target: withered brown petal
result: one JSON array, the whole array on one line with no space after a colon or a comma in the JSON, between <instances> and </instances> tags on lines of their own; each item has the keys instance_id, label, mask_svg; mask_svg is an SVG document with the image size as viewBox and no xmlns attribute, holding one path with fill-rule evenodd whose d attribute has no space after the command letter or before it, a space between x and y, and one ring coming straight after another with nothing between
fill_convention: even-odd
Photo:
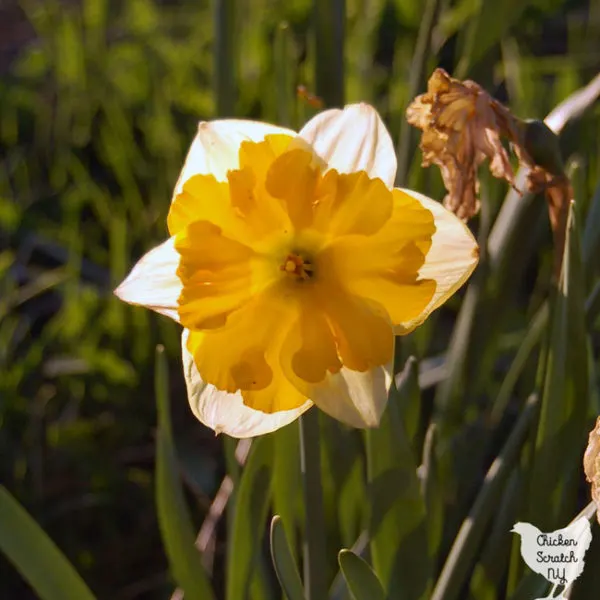
<instances>
[{"instance_id":1,"label":"withered brown petal","mask_svg":"<svg viewBox=\"0 0 600 600\"><path fill-rule=\"evenodd\" d=\"M590 432L589 437L588 445L585 452L583 463L587 481L591 483L591 495L593 500L596 504L597 510L597 517L600 524L600 417L598 417L594 429Z\"/></svg>"}]
</instances>

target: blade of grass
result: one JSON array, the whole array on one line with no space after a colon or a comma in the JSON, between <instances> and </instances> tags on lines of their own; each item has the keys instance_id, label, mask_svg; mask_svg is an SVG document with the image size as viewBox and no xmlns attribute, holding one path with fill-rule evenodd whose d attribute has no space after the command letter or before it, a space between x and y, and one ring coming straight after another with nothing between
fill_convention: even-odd
<instances>
[{"instance_id":1,"label":"blade of grass","mask_svg":"<svg viewBox=\"0 0 600 600\"><path fill-rule=\"evenodd\" d=\"M436 453L437 447L437 427L432 423L427 430L423 447L423 453L422 464L420 468L421 492L426 506L429 549L431 559L435 564L442 540L444 523L444 509L440 485Z\"/></svg>"},{"instance_id":2,"label":"blade of grass","mask_svg":"<svg viewBox=\"0 0 600 600\"><path fill-rule=\"evenodd\" d=\"M232 528L228 540L226 599L231 600L241 600L247 597L250 582L258 560L270 498L270 482L273 459L273 436L263 436L253 441L247 461L240 478L233 510Z\"/></svg>"},{"instance_id":3,"label":"blade of grass","mask_svg":"<svg viewBox=\"0 0 600 600\"><path fill-rule=\"evenodd\" d=\"M516 384L524 368L534 349L540 341L546 329L550 315L548 302L544 302L534 316L511 364L509 369L502 382L500 389L492 406L489 418L491 427L496 427L500 422L509 403Z\"/></svg>"},{"instance_id":4,"label":"blade of grass","mask_svg":"<svg viewBox=\"0 0 600 600\"><path fill-rule=\"evenodd\" d=\"M505 377L492 407L490 418L491 426L497 426L510 400L510 397L526 363L535 348L541 339L550 318L549 304L546 300L535 314ZM596 254L595 250L600 243L600 229L597 225L600 218L600 183L596 188L586 219L582 243L582 257L586 278L590 277L595 266L594 258ZM587 299L585 305L585 312L588 325L592 323L600 307L595 308L600 301L600 285L597 285Z\"/></svg>"},{"instance_id":5,"label":"blade of grass","mask_svg":"<svg viewBox=\"0 0 600 600\"><path fill-rule=\"evenodd\" d=\"M506 571L510 554L512 539L507 534L516 520L517 509L524 489L522 472L518 468L512 472L503 493L497 513L489 535L485 542L481 557L474 570L470 583L470 596L477 600L495 600L497 591L501 587Z\"/></svg>"},{"instance_id":6,"label":"blade of grass","mask_svg":"<svg viewBox=\"0 0 600 600\"><path fill-rule=\"evenodd\" d=\"M43 600L93 600L94 596L71 564L50 538L4 486L0 486L0 550L8 558L36 592L37 596Z\"/></svg>"},{"instance_id":7,"label":"blade of grass","mask_svg":"<svg viewBox=\"0 0 600 600\"><path fill-rule=\"evenodd\" d=\"M208 578L201 564L200 556L195 547L195 532L178 474L179 469L171 426L168 380L168 369L163 347L158 345L156 353L155 386L158 414L158 423L156 457L156 497L158 520L160 530L171 571L178 585L184 590L185 596L191 600L211 600L214 596Z\"/></svg>"},{"instance_id":8,"label":"blade of grass","mask_svg":"<svg viewBox=\"0 0 600 600\"><path fill-rule=\"evenodd\" d=\"M501 498L500 492L519 455L521 447L528 435L535 418L539 402L537 396L531 396L527 402L524 410L499 455L493 462L486 475L484 482L468 515L464 521L454 542L431 596L431 600L456 600L459 596L490 520Z\"/></svg>"},{"instance_id":9,"label":"blade of grass","mask_svg":"<svg viewBox=\"0 0 600 600\"><path fill-rule=\"evenodd\" d=\"M561 524L565 514L569 514L576 499L577 488L568 486L568 474L578 467L580 454L585 444L580 432L585 431L589 394L589 379L587 353L588 344L585 321L584 292L584 276L581 258L580 241L574 205L570 208L562 272L552 308L551 328L541 406L530 485L528 518L543 530L549 530Z\"/></svg>"},{"instance_id":10,"label":"blade of grass","mask_svg":"<svg viewBox=\"0 0 600 600\"><path fill-rule=\"evenodd\" d=\"M295 102L294 97L294 66L292 47L293 42L292 35L289 24L286 21L278 24L275 34L275 44L274 61L275 81L277 96L277 112L278 122L280 125L289 127L294 125L292 115Z\"/></svg>"},{"instance_id":11,"label":"blade of grass","mask_svg":"<svg viewBox=\"0 0 600 600\"><path fill-rule=\"evenodd\" d=\"M415 458L399 410L400 399L407 403L406 395L419 389L416 383L418 369L413 368L410 358L398 383L397 394L392 393L379 428L365 431L370 505L369 532L371 553L373 566L388 596L397 599L423 598L428 593L431 583L431 567L429 556L425 503L421 494ZM419 403L418 393L411 401Z\"/></svg>"}]
</instances>

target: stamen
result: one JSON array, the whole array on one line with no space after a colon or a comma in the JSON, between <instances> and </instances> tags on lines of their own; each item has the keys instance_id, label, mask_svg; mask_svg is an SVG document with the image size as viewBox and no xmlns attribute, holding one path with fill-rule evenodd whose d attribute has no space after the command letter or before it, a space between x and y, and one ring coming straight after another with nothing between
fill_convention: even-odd
<instances>
[{"instance_id":1,"label":"stamen","mask_svg":"<svg viewBox=\"0 0 600 600\"><path fill-rule=\"evenodd\" d=\"M310 279L313 275L313 265L308 261L296 254L289 254L284 262L280 267L280 270L299 279L306 280Z\"/></svg>"}]
</instances>

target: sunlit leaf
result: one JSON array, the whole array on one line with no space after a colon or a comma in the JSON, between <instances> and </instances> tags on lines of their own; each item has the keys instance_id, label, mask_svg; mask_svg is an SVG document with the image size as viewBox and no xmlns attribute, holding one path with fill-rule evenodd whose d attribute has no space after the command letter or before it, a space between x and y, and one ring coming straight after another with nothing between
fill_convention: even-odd
<instances>
[{"instance_id":1,"label":"sunlit leaf","mask_svg":"<svg viewBox=\"0 0 600 600\"><path fill-rule=\"evenodd\" d=\"M425 598L430 585L431 567L426 521L426 510L417 475L417 466L405 428L400 416L398 402L393 393L379 428L366 431L369 485L369 531L373 566L388 596L401 599ZM413 388L417 369L411 369L409 364L398 384L397 394L401 398Z\"/></svg>"},{"instance_id":2,"label":"sunlit leaf","mask_svg":"<svg viewBox=\"0 0 600 600\"><path fill-rule=\"evenodd\" d=\"M574 511L578 488L570 483L570 475L579 470L579 465L585 442L581 433L585 428L588 411L589 387L588 358L588 341L586 332L584 302L585 295L584 276L581 258L580 241L575 208L571 205L562 272L551 310L551 326L546 359L540 419L537 434L529 501L529 517L540 530L552 530L560 526ZM580 440L579 445L573 440Z\"/></svg>"},{"instance_id":3,"label":"sunlit leaf","mask_svg":"<svg viewBox=\"0 0 600 600\"><path fill-rule=\"evenodd\" d=\"M195 532L178 475L179 469L171 428L167 365L163 350L160 346L157 350L156 375L155 379L157 403L159 421L157 434L156 479L156 498L159 526L173 577L184 592L187 599L194 600L209 600L214 598L211 587L200 561L200 555L195 547Z\"/></svg>"},{"instance_id":4,"label":"sunlit leaf","mask_svg":"<svg viewBox=\"0 0 600 600\"><path fill-rule=\"evenodd\" d=\"M93 600L94 596L71 564L44 531L8 491L4 486L0 486L0 551L8 558L36 592L37 596L43 600Z\"/></svg>"},{"instance_id":5,"label":"sunlit leaf","mask_svg":"<svg viewBox=\"0 0 600 600\"><path fill-rule=\"evenodd\" d=\"M228 537L226 596L228 600L241 600L247 597L248 589L253 572L256 566L264 532L270 494L270 483L273 461L273 436L267 435L259 438L254 441L240 479L234 506L229 508L233 511L232 530Z\"/></svg>"},{"instance_id":6,"label":"sunlit leaf","mask_svg":"<svg viewBox=\"0 0 600 600\"><path fill-rule=\"evenodd\" d=\"M386 596L379 580L369 565L361 558L349 550L341 550L338 556L339 564L344 577L353 600L384 600Z\"/></svg>"},{"instance_id":7,"label":"sunlit leaf","mask_svg":"<svg viewBox=\"0 0 600 600\"><path fill-rule=\"evenodd\" d=\"M282 521L279 516L274 516L271 525L271 534L270 539L272 560L281 586L286 595L288 600L304 600L304 592L298 568L288 542Z\"/></svg>"}]
</instances>

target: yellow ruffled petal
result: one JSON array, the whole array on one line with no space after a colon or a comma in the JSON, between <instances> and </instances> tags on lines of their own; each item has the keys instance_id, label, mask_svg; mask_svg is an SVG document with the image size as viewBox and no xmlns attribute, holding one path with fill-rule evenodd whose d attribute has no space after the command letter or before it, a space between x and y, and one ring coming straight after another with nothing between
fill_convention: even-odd
<instances>
[{"instance_id":1,"label":"yellow ruffled petal","mask_svg":"<svg viewBox=\"0 0 600 600\"><path fill-rule=\"evenodd\" d=\"M342 366L338 353L336 342L332 328L314 295L309 292L302 295L298 311L298 317L291 327L283 343L280 358L280 364L286 376L300 391L309 397L313 385L324 381L329 373L337 373Z\"/></svg>"},{"instance_id":2,"label":"yellow ruffled petal","mask_svg":"<svg viewBox=\"0 0 600 600\"><path fill-rule=\"evenodd\" d=\"M395 332L400 335L408 333L413 330L419 325L436 309L440 306L464 284L475 269L479 259L479 248L475 239L466 225L452 213L444 208L441 204L419 193L409 190L399 190L414 198L433 214L436 230L432 237L431 246L425 257L425 261L419 270L419 278L433 280L436 284L436 289L431 299L418 317L398 323Z\"/></svg>"},{"instance_id":3,"label":"yellow ruffled petal","mask_svg":"<svg viewBox=\"0 0 600 600\"><path fill-rule=\"evenodd\" d=\"M173 199L180 193L185 182L192 177L199 174L206 175L211 174L219 181L226 181L228 170L240 168L239 155L240 145L245 141L261 142L267 135L274 135L296 136L295 132L288 129L264 123L242 120L219 120L210 122L199 122L198 131L189 151L183 168L174 191Z\"/></svg>"},{"instance_id":4,"label":"yellow ruffled petal","mask_svg":"<svg viewBox=\"0 0 600 600\"><path fill-rule=\"evenodd\" d=\"M364 171L372 178L380 178L389 188L393 187L397 166L395 151L391 137L376 110L367 104L355 104L346 106L343 110L337 109L326 110L313 117L300 131L299 136L311 145L318 156L327 163L329 167L341 173Z\"/></svg>"},{"instance_id":5,"label":"yellow ruffled petal","mask_svg":"<svg viewBox=\"0 0 600 600\"><path fill-rule=\"evenodd\" d=\"M246 231L243 223L235 212L231 203L229 185L225 182L219 182L211 175L195 175L185 182L181 191L175 198L170 207L167 222L170 235L175 235L181 231L190 224L196 221L203 220L213 223L229 234L236 237L244 235Z\"/></svg>"},{"instance_id":6,"label":"yellow ruffled petal","mask_svg":"<svg viewBox=\"0 0 600 600\"><path fill-rule=\"evenodd\" d=\"M338 282L353 295L371 300L384 308L390 316L391 322L395 325L419 318L432 299L436 289L436 280L423 279L420 272L432 243L432 237L435 231L433 215L420 202L398 190L391 192L386 189L386 193L393 199L393 213L381 228L371 236L350 235L335 239L323 253L319 266L324 279Z\"/></svg>"},{"instance_id":7,"label":"yellow ruffled petal","mask_svg":"<svg viewBox=\"0 0 600 600\"><path fill-rule=\"evenodd\" d=\"M338 354L344 366L351 370L366 371L387 363L393 355L394 345L394 339L393 330L387 312L377 303L368 299L355 296L328 287L322 295L321 299L325 312L333 330L337 343Z\"/></svg>"},{"instance_id":8,"label":"yellow ruffled petal","mask_svg":"<svg viewBox=\"0 0 600 600\"><path fill-rule=\"evenodd\" d=\"M282 201L286 211L295 230L299 230L309 226L313 218L313 200L319 172L312 166L312 155L304 150L295 149L284 153L275 159L266 173L265 187L269 195Z\"/></svg>"},{"instance_id":9,"label":"yellow ruffled petal","mask_svg":"<svg viewBox=\"0 0 600 600\"><path fill-rule=\"evenodd\" d=\"M180 257L174 247L175 238L171 237L164 243L145 254L135 266L126 278L114 292L122 300L130 304L144 306L178 321L179 321L178 306L178 299L182 290L182 284L177 272Z\"/></svg>"},{"instance_id":10,"label":"yellow ruffled petal","mask_svg":"<svg viewBox=\"0 0 600 600\"><path fill-rule=\"evenodd\" d=\"M274 231L289 229L290 221L283 205L276 199L272 197L265 191L264 180L260 179L249 165L237 170L229 171L228 176L230 187L230 197L233 208L243 221L251 235L256 239L264 237ZM257 144L247 144L255 146Z\"/></svg>"},{"instance_id":11,"label":"yellow ruffled petal","mask_svg":"<svg viewBox=\"0 0 600 600\"><path fill-rule=\"evenodd\" d=\"M290 135L283 134L273 135L267 135L262 141L252 142L247 141L242 143L239 150L239 161L240 169L249 168L253 171L259 181L264 182L268 171L275 159L287 151L297 135L293 133Z\"/></svg>"},{"instance_id":12,"label":"yellow ruffled petal","mask_svg":"<svg viewBox=\"0 0 600 600\"><path fill-rule=\"evenodd\" d=\"M203 424L212 429L218 434L223 433L236 438L246 438L265 434L276 430L292 422L313 405L311 401L307 400L297 408L268 414L245 405L240 393L229 393L218 390L215 386L206 383L202 378L187 345L189 331L184 329L182 337L182 349L183 367L189 403L193 413Z\"/></svg>"},{"instance_id":13,"label":"yellow ruffled petal","mask_svg":"<svg viewBox=\"0 0 600 600\"><path fill-rule=\"evenodd\" d=\"M274 286L271 290L264 291L228 317L227 327L203 332L191 332L188 341L188 348L194 357L197 368L202 373L203 379L220 390L232 393L240 391L245 404L253 409L268 413L294 409L303 405L307 399L286 377L281 367L282 347L289 328L296 318L296 304L291 297L287 299L285 289Z\"/></svg>"},{"instance_id":14,"label":"yellow ruffled petal","mask_svg":"<svg viewBox=\"0 0 600 600\"><path fill-rule=\"evenodd\" d=\"M324 383L314 387L312 394L312 401L322 410L334 418L356 428L377 427L387 403L388 395L391 383L391 362L386 365L366 372L357 372L343 367L338 374L330 375Z\"/></svg>"},{"instance_id":15,"label":"yellow ruffled petal","mask_svg":"<svg viewBox=\"0 0 600 600\"><path fill-rule=\"evenodd\" d=\"M173 235L195 220L206 220L216 224L225 232L239 239L248 240L259 238L278 228L282 229L289 228L289 219L281 202L265 192L265 178L269 167L288 146L292 137L285 135L267 135L265 140L257 143L248 141L243 142L239 150L239 158L240 168L230 169L226 175L227 182L219 181L212 175L195 175L183 183L180 191L175 197L168 215L169 232Z\"/></svg>"},{"instance_id":16,"label":"yellow ruffled petal","mask_svg":"<svg viewBox=\"0 0 600 600\"><path fill-rule=\"evenodd\" d=\"M389 189L378 179L372 179L365 172L348 174L341 174L330 170L320 182L316 191L314 223L314 228L324 232L333 237L353 234L370 236L382 228L392 215L393 207L393 197Z\"/></svg>"},{"instance_id":17,"label":"yellow ruffled petal","mask_svg":"<svg viewBox=\"0 0 600 600\"><path fill-rule=\"evenodd\" d=\"M235 310L251 298L253 293L252 260L254 253L249 247L224 235L219 227L206 221L194 221L175 237L175 248L181 257L177 273L184 287L178 299L180 323L190 329L213 328L222 326L231 312Z\"/></svg>"}]
</instances>

